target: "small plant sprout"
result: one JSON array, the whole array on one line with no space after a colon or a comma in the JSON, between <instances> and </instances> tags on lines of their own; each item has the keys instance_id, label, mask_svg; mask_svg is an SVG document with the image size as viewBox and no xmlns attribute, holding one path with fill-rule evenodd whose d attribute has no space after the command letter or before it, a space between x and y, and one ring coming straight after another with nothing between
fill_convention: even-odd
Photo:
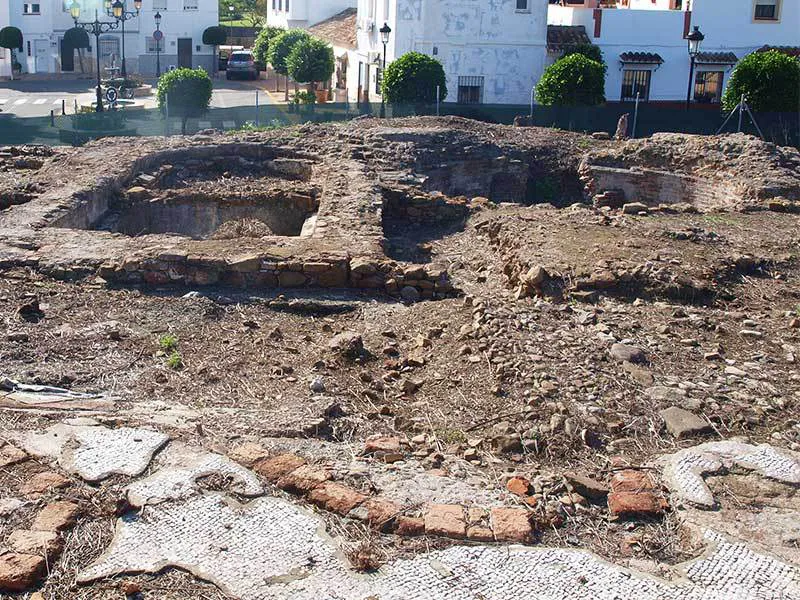
<instances>
[{"instance_id":1,"label":"small plant sprout","mask_svg":"<svg viewBox=\"0 0 800 600\"><path fill-rule=\"evenodd\" d=\"M171 352L176 350L178 345L178 341L177 337L172 334L166 334L161 336L158 341L160 349L166 352Z\"/></svg>"},{"instance_id":2,"label":"small plant sprout","mask_svg":"<svg viewBox=\"0 0 800 600\"><path fill-rule=\"evenodd\" d=\"M179 352L175 349L169 356L166 362L166 364L170 369L175 370L180 370L183 366L183 361L181 356Z\"/></svg>"}]
</instances>

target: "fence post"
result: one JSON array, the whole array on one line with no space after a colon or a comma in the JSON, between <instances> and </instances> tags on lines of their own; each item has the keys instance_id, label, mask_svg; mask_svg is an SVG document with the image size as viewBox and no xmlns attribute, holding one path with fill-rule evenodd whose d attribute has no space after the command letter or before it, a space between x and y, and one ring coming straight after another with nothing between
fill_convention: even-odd
<instances>
[{"instance_id":1,"label":"fence post","mask_svg":"<svg viewBox=\"0 0 800 600\"><path fill-rule=\"evenodd\" d=\"M255 95L255 109L256 107L255 116L255 122L257 128L259 125L259 94L258 90L256 90Z\"/></svg>"},{"instance_id":2,"label":"fence post","mask_svg":"<svg viewBox=\"0 0 800 600\"><path fill-rule=\"evenodd\" d=\"M169 133L169 95L167 92L165 95L165 123L164 134L166 137Z\"/></svg>"},{"instance_id":3,"label":"fence post","mask_svg":"<svg viewBox=\"0 0 800 600\"><path fill-rule=\"evenodd\" d=\"M436 117L440 116L440 87L438 84L436 87Z\"/></svg>"},{"instance_id":4,"label":"fence post","mask_svg":"<svg viewBox=\"0 0 800 600\"><path fill-rule=\"evenodd\" d=\"M739 105L739 114L738 127L737 132L741 132L742 126L744 107L745 100L745 96L746 95L742 94Z\"/></svg>"},{"instance_id":5,"label":"fence post","mask_svg":"<svg viewBox=\"0 0 800 600\"><path fill-rule=\"evenodd\" d=\"M77 100L78 99L74 98L74 114L77 114L78 112L78 105Z\"/></svg>"},{"instance_id":6,"label":"fence post","mask_svg":"<svg viewBox=\"0 0 800 600\"><path fill-rule=\"evenodd\" d=\"M635 101L635 109L632 129L631 138L634 139L636 138L636 131L638 116L639 105L640 99L640 93L638 90Z\"/></svg>"},{"instance_id":7,"label":"fence post","mask_svg":"<svg viewBox=\"0 0 800 600\"><path fill-rule=\"evenodd\" d=\"M530 115L529 113L530 121L529 125L533 125L534 106L535 98L535 86L531 88L530 101Z\"/></svg>"},{"instance_id":8,"label":"fence post","mask_svg":"<svg viewBox=\"0 0 800 600\"><path fill-rule=\"evenodd\" d=\"M52 108L50 111L50 121L51 127L55 127L54 111Z\"/></svg>"},{"instance_id":9,"label":"fence post","mask_svg":"<svg viewBox=\"0 0 800 600\"><path fill-rule=\"evenodd\" d=\"M64 116L66 114L65 109L65 99L62 99L62 116Z\"/></svg>"}]
</instances>

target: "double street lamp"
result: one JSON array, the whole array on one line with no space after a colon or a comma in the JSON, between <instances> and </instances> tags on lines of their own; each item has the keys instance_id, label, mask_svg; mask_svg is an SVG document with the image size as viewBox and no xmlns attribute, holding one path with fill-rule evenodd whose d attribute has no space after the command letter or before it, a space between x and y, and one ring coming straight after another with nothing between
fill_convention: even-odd
<instances>
[{"instance_id":1,"label":"double street lamp","mask_svg":"<svg viewBox=\"0 0 800 600\"><path fill-rule=\"evenodd\" d=\"M94 21L88 22L78 22L81 11L80 5L77 0L73 0L70 9L70 14L74 21L75 27L80 28L94 35L95 39L96 69L96 112L103 112L102 93L100 70L100 50L99 43L101 34L111 31L119 27L120 23L118 20L113 22L102 22L98 20L98 11L95 9L95 17ZM117 0L114 4L119 4L122 9L121 1Z\"/></svg>"},{"instance_id":2,"label":"double street lamp","mask_svg":"<svg viewBox=\"0 0 800 600\"><path fill-rule=\"evenodd\" d=\"M156 25L156 30L153 35L156 42L156 78L160 78L161 73L160 64L160 43L163 36L160 29L160 23L163 16L157 11L154 18Z\"/></svg>"},{"instance_id":3,"label":"double street lamp","mask_svg":"<svg viewBox=\"0 0 800 600\"><path fill-rule=\"evenodd\" d=\"M135 11L127 11L124 1L118 0L104 0L104 7L107 15L112 16L121 23L121 36L122 40L121 45L122 54L121 71L122 78L127 78L125 50L125 21L129 20L138 16L142 5L142 0L133 0Z\"/></svg>"},{"instance_id":4,"label":"double street lamp","mask_svg":"<svg viewBox=\"0 0 800 600\"><path fill-rule=\"evenodd\" d=\"M381 74L381 78L385 77L386 61L386 56L387 46L392 30L386 21L379 31L383 47L383 54ZM386 115L385 108L385 95L383 89L381 89L381 102L380 117L384 119Z\"/></svg>"},{"instance_id":5,"label":"double street lamp","mask_svg":"<svg viewBox=\"0 0 800 600\"><path fill-rule=\"evenodd\" d=\"M688 47L688 51L690 58L690 69L688 87L686 102L686 110L689 110L691 101L691 97L694 80L695 61L698 54L699 54L701 45L705 37L700 31L698 26L694 26L693 30L687 37Z\"/></svg>"}]
</instances>

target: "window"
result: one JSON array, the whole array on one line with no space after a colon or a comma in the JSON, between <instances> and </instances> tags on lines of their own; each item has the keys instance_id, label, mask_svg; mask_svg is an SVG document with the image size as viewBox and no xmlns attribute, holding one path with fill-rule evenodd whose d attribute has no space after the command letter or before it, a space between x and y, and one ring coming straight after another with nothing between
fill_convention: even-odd
<instances>
[{"instance_id":1,"label":"window","mask_svg":"<svg viewBox=\"0 0 800 600\"><path fill-rule=\"evenodd\" d=\"M290 0L285 0L285 11L288 12L289 12L289 4Z\"/></svg>"},{"instance_id":2,"label":"window","mask_svg":"<svg viewBox=\"0 0 800 600\"><path fill-rule=\"evenodd\" d=\"M23 15L40 15L40 3L23 3Z\"/></svg>"},{"instance_id":3,"label":"window","mask_svg":"<svg viewBox=\"0 0 800 600\"><path fill-rule=\"evenodd\" d=\"M116 64L117 61L120 55L120 42L119 38L113 37L101 37L99 41L99 45L100 59L106 62Z\"/></svg>"},{"instance_id":4,"label":"window","mask_svg":"<svg viewBox=\"0 0 800 600\"><path fill-rule=\"evenodd\" d=\"M779 18L780 4L781 0L755 0L754 15L754 20L759 21L777 21Z\"/></svg>"},{"instance_id":5,"label":"window","mask_svg":"<svg viewBox=\"0 0 800 600\"><path fill-rule=\"evenodd\" d=\"M484 76L460 76L458 79L458 103L463 104L478 104L482 103L483 98Z\"/></svg>"},{"instance_id":6,"label":"window","mask_svg":"<svg viewBox=\"0 0 800 600\"><path fill-rule=\"evenodd\" d=\"M163 52L164 48L162 39L161 42L157 42L152 36L146 36L146 52L149 54L155 54L158 52Z\"/></svg>"},{"instance_id":7,"label":"window","mask_svg":"<svg viewBox=\"0 0 800 600\"><path fill-rule=\"evenodd\" d=\"M623 79L621 95L621 101L635 101L638 93L640 101L648 101L649 97L651 77L651 70L629 70L625 69L623 75Z\"/></svg>"},{"instance_id":8,"label":"window","mask_svg":"<svg viewBox=\"0 0 800 600\"><path fill-rule=\"evenodd\" d=\"M198 10L198 0L183 0L183 10L186 11L191 11Z\"/></svg>"},{"instance_id":9,"label":"window","mask_svg":"<svg viewBox=\"0 0 800 600\"><path fill-rule=\"evenodd\" d=\"M168 10L167 1L168 0L153 0L153 10L156 11L164 11Z\"/></svg>"},{"instance_id":10,"label":"window","mask_svg":"<svg viewBox=\"0 0 800 600\"><path fill-rule=\"evenodd\" d=\"M528 0L516 0L516 10L519 11L528 11L529 9Z\"/></svg>"},{"instance_id":11,"label":"window","mask_svg":"<svg viewBox=\"0 0 800 600\"><path fill-rule=\"evenodd\" d=\"M699 103L719 103L721 99L724 72L702 71L696 73L694 92L694 100Z\"/></svg>"}]
</instances>

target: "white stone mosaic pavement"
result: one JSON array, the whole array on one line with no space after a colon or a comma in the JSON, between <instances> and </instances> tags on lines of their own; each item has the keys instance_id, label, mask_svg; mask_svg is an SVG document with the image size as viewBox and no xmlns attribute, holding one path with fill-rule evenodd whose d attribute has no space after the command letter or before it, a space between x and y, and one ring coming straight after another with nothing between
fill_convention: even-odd
<instances>
[{"instance_id":1,"label":"white stone mosaic pavement","mask_svg":"<svg viewBox=\"0 0 800 600\"><path fill-rule=\"evenodd\" d=\"M19 440L26 451L36 456L43 456L57 459L62 467L88 481L99 481L113 474L119 474L133 477L140 474L146 469L155 453L169 441L169 437L162 433L146 429L136 429L125 427L113 429L100 426L71 425L62 423L52 426L42 433L31 432L24 435Z\"/></svg>"},{"instance_id":2,"label":"white stone mosaic pavement","mask_svg":"<svg viewBox=\"0 0 800 600\"><path fill-rule=\"evenodd\" d=\"M528 597L537 599L660 600L800 600L800 569L771 557L754 553L743 544L731 543L711 531L705 535L711 547L707 555L684 566L685 579L670 583L615 566L586 551L558 548L479 546L458 546L396 561L370 576L354 573L325 534L320 518L282 499L263 497L241 506L217 493L210 493L179 502L168 502L147 508L141 515L120 519L113 544L99 560L78 575L81 582L125 573L158 571L167 566L180 567L219 586L223 591L240 600L290 599L295 600L364 600L371 597L383 600L501 600Z\"/></svg>"},{"instance_id":3,"label":"white stone mosaic pavement","mask_svg":"<svg viewBox=\"0 0 800 600\"><path fill-rule=\"evenodd\" d=\"M704 475L723 474L735 469L757 472L763 476L783 483L795 485L800 484L800 455L786 450L779 450L767 444L754 445L733 441L720 441L707 443L681 450L673 454L662 457L659 461L663 466L664 481L679 501L710 509L715 503L713 495L703 479Z\"/></svg>"}]
</instances>

